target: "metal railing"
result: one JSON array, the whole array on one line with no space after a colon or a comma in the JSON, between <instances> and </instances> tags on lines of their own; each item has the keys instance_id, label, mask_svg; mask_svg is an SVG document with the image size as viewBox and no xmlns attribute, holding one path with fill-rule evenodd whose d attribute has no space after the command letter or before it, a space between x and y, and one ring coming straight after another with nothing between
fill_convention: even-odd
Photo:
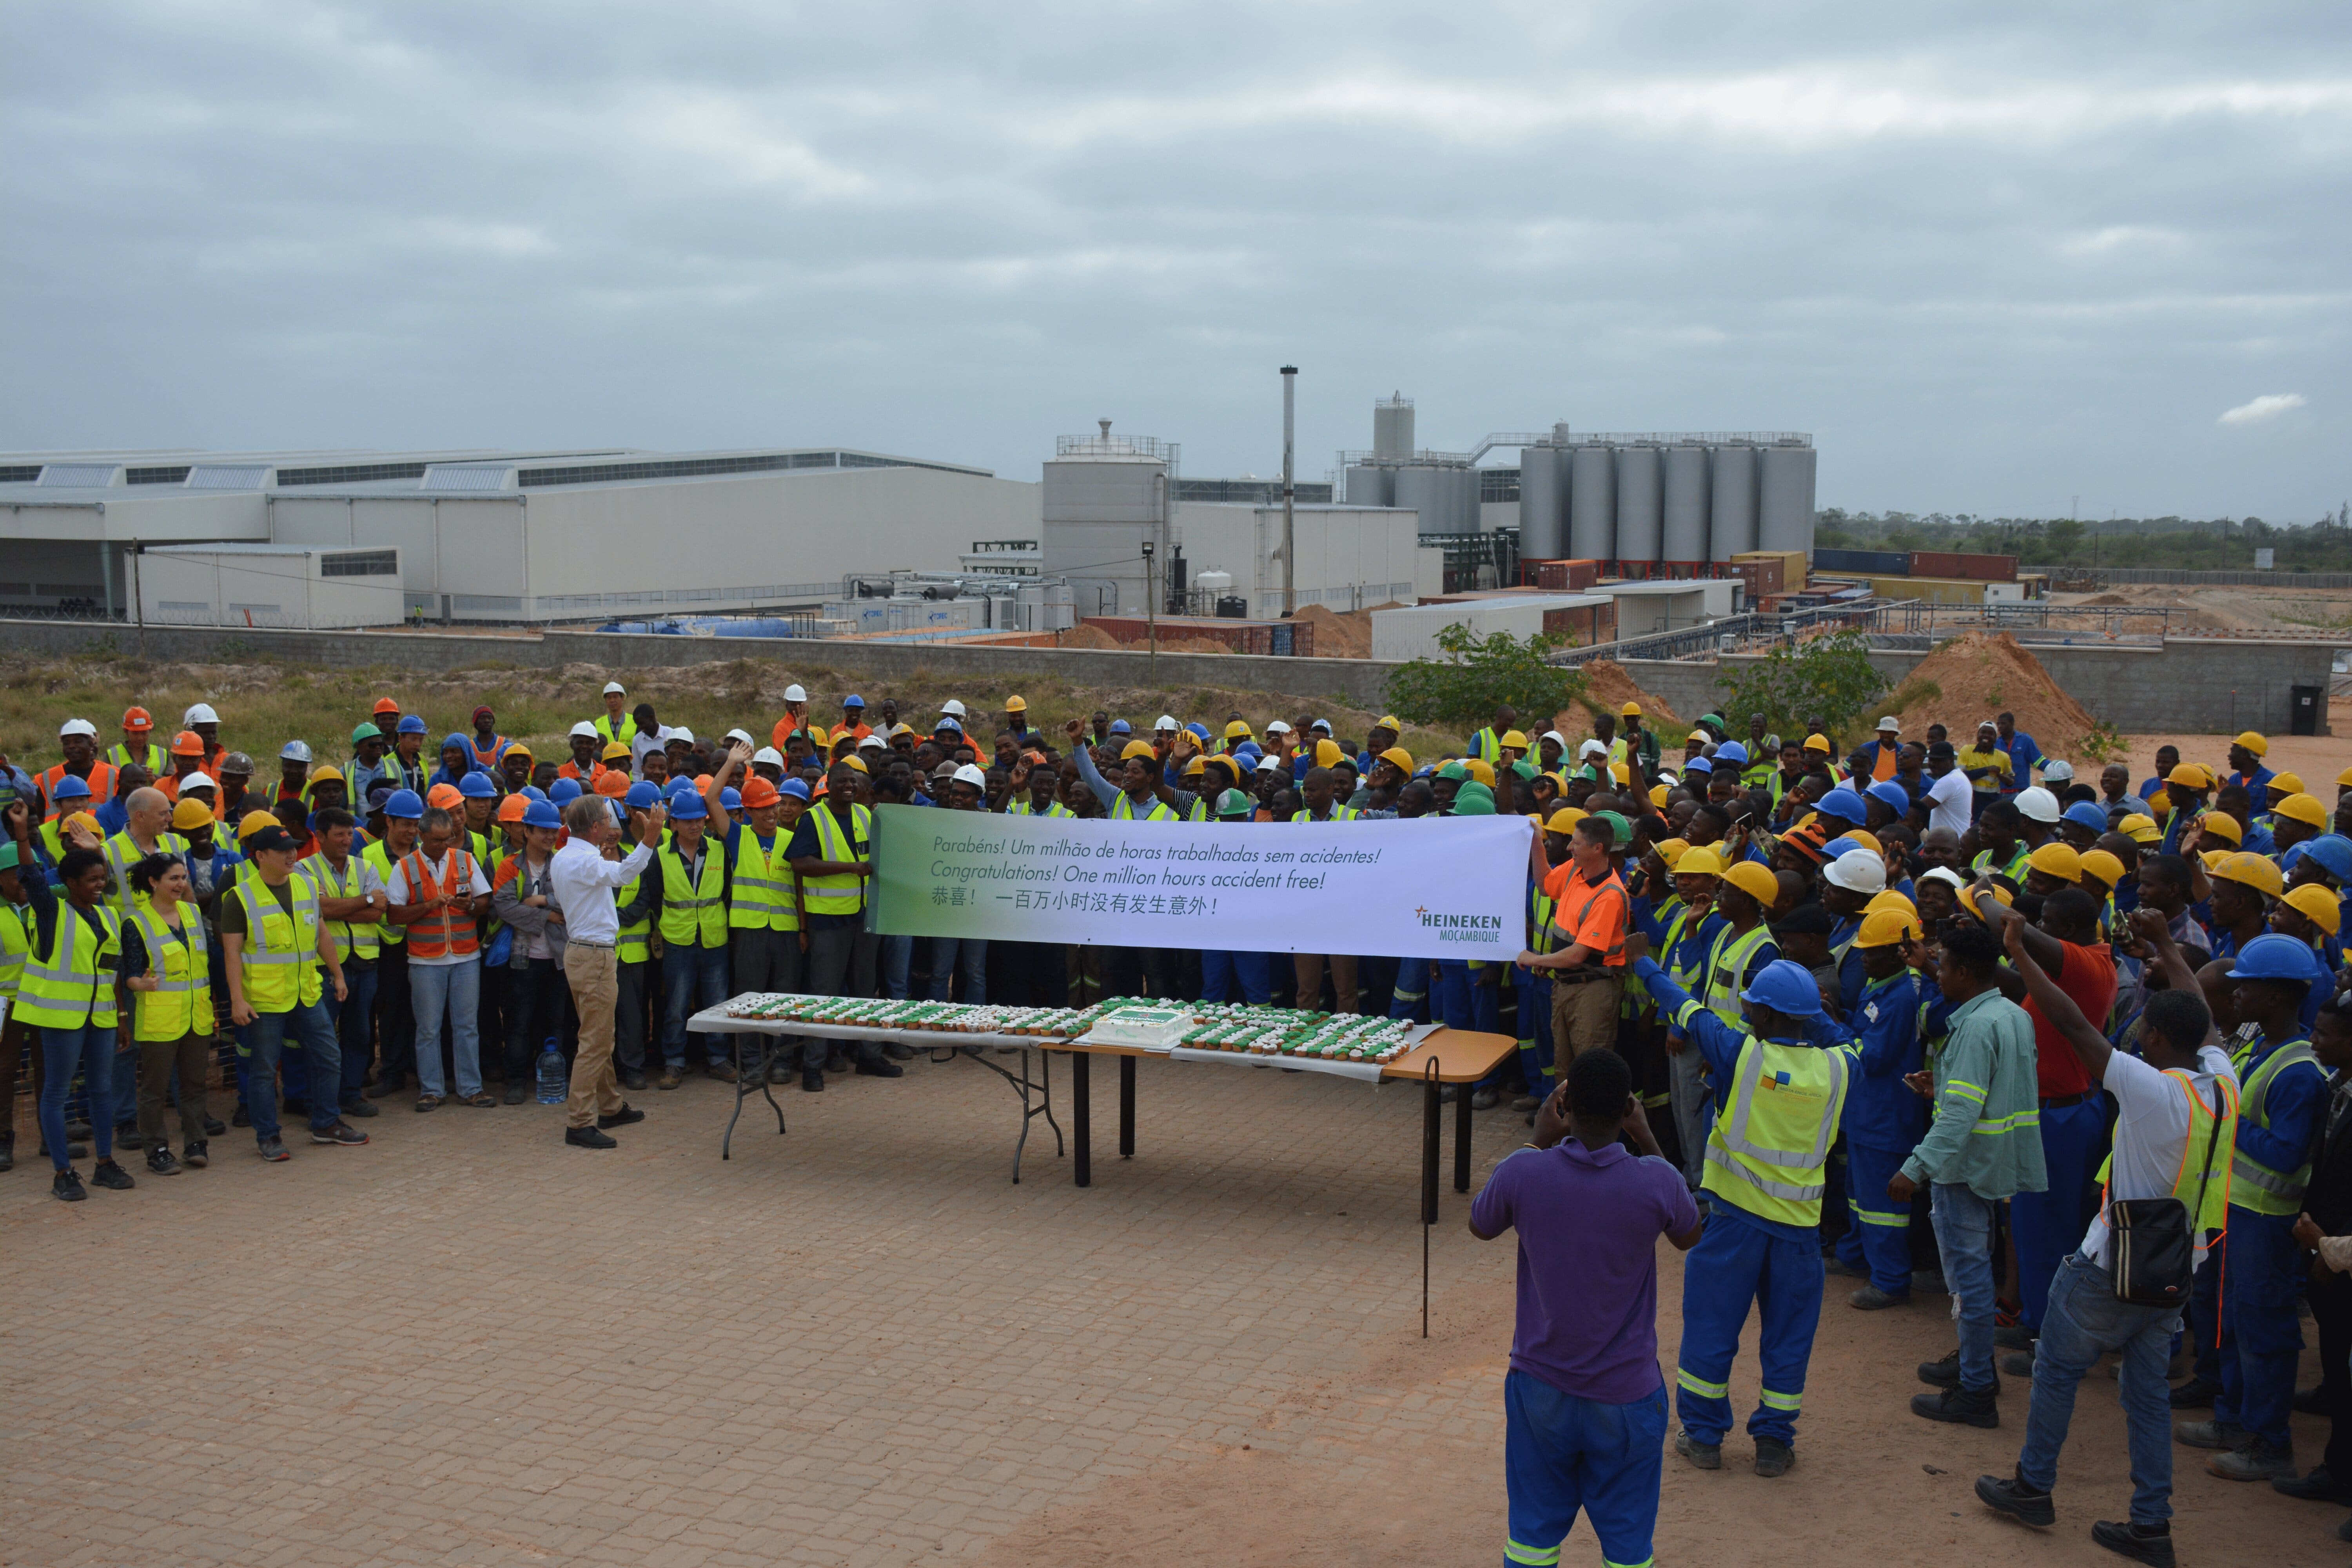
<instances>
[{"instance_id":1,"label":"metal railing","mask_svg":"<svg viewBox=\"0 0 2352 1568\"><path fill-rule=\"evenodd\" d=\"M2352 573L2310 573L2284 569L2243 571L2066 566L2044 568L2054 575L2071 582L2087 580L2101 587L2126 584L2217 585L2262 586L2291 592L2296 589L2352 588Z\"/></svg>"},{"instance_id":2,"label":"metal railing","mask_svg":"<svg viewBox=\"0 0 2352 1568\"><path fill-rule=\"evenodd\" d=\"M1889 620L1906 605L1876 604L1822 607L1780 614L1752 613L1728 616L1686 629L1561 650L1550 656L1550 663L1572 667L1595 659L1670 659L1721 654L1726 637L1735 639L1735 653L1838 630L1878 634L1895 630Z\"/></svg>"}]
</instances>

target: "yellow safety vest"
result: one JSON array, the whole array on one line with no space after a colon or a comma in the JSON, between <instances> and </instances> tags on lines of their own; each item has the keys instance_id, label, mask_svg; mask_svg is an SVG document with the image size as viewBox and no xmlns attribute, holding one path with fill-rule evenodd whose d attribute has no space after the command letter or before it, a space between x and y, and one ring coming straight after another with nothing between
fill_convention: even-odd
<instances>
[{"instance_id":1,"label":"yellow safety vest","mask_svg":"<svg viewBox=\"0 0 2352 1568\"><path fill-rule=\"evenodd\" d=\"M1738 994L1748 961L1770 936L1768 921L1761 920L1747 933L1736 935L1727 928L1719 934L1708 957L1704 984L1704 1004L1727 1024L1736 1028L1745 1028L1744 1007Z\"/></svg>"},{"instance_id":2,"label":"yellow safety vest","mask_svg":"<svg viewBox=\"0 0 2352 1568\"><path fill-rule=\"evenodd\" d=\"M735 850L728 869L730 898L726 922L730 929L797 931L798 920L792 898L789 864L782 866L780 879L777 854L788 841L781 831L763 847L755 830L747 826L735 834Z\"/></svg>"},{"instance_id":3,"label":"yellow safety vest","mask_svg":"<svg viewBox=\"0 0 2352 1568\"><path fill-rule=\"evenodd\" d=\"M191 1034L210 1037L217 1026L209 982L206 943L202 917L192 905L183 904L181 926L170 928L150 909L132 910L130 920L145 945L149 971L158 982L153 991L131 991L134 1038L144 1041L172 1041Z\"/></svg>"},{"instance_id":4,"label":"yellow safety vest","mask_svg":"<svg viewBox=\"0 0 2352 1568\"><path fill-rule=\"evenodd\" d=\"M12 1001L16 996L32 941L22 914L15 905L0 903L0 998Z\"/></svg>"},{"instance_id":5,"label":"yellow safety vest","mask_svg":"<svg viewBox=\"0 0 2352 1568\"><path fill-rule=\"evenodd\" d=\"M293 912L290 917L271 889L258 875L241 879L234 892L245 908L247 927L238 958L245 1003L257 1012L284 1013L319 1002L324 991L315 959L320 923L316 890L307 878L291 877L286 885L292 896Z\"/></svg>"},{"instance_id":6,"label":"yellow safety vest","mask_svg":"<svg viewBox=\"0 0 2352 1568\"><path fill-rule=\"evenodd\" d=\"M360 852L364 859L376 869L380 881L388 889L394 869L394 862L383 842L378 841L366 845ZM375 927L379 950L404 945L406 940L405 929L389 921L388 910L386 916Z\"/></svg>"},{"instance_id":7,"label":"yellow safety vest","mask_svg":"<svg viewBox=\"0 0 2352 1568\"><path fill-rule=\"evenodd\" d=\"M2213 1110L2195 1085L2192 1075L2180 1069L2164 1069L2164 1076L2179 1083L2189 1105L2190 1126L2170 1194L2196 1212L2194 1224L2197 1230L2226 1232L2231 1172L2231 1165L2241 1105L2239 1087L2226 1077L2215 1075L2223 1103L2221 1131L2215 1136ZM2106 1205L2112 1154L2099 1167L2103 1207ZM2206 1151L2213 1150L2209 1165Z\"/></svg>"},{"instance_id":8,"label":"yellow safety vest","mask_svg":"<svg viewBox=\"0 0 2352 1568\"><path fill-rule=\"evenodd\" d=\"M616 934L616 961L623 963L643 963L650 961L651 920L648 914L641 912L634 921L620 926ZM631 903L638 895L642 877L632 878L616 891L616 908Z\"/></svg>"},{"instance_id":9,"label":"yellow safety vest","mask_svg":"<svg viewBox=\"0 0 2352 1568\"><path fill-rule=\"evenodd\" d=\"M138 847L127 829L106 839L101 847L114 884L110 901L120 915L131 908L146 909L151 902L147 896L137 893L131 886L129 870L148 857L146 852ZM168 831L157 837L158 851L184 856L188 847L185 837Z\"/></svg>"},{"instance_id":10,"label":"yellow safety vest","mask_svg":"<svg viewBox=\"0 0 2352 1568\"><path fill-rule=\"evenodd\" d=\"M726 945L728 921L723 900L726 873L723 847L705 836L699 889L688 882L685 860L672 843L663 845L655 854L662 877L663 900L660 931L667 946L718 948Z\"/></svg>"},{"instance_id":11,"label":"yellow safety vest","mask_svg":"<svg viewBox=\"0 0 2352 1568\"><path fill-rule=\"evenodd\" d=\"M322 851L297 862L296 872L310 878L318 898L349 899L361 897L361 863L347 856L343 871L338 876ZM373 961L379 954L378 924L373 921L327 921L328 925L335 940L339 962L349 962L355 953L362 960Z\"/></svg>"},{"instance_id":12,"label":"yellow safety vest","mask_svg":"<svg viewBox=\"0 0 2352 1568\"><path fill-rule=\"evenodd\" d=\"M1334 822L1354 820L1360 815L1355 809L1345 805L1336 805L1331 808L1331 816L1326 821ZM1295 823L1317 821L1310 810L1302 808L1295 813L1290 820Z\"/></svg>"},{"instance_id":13,"label":"yellow safety vest","mask_svg":"<svg viewBox=\"0 0 2352 1568\"><path fill-rule=\"evenodd\" d=\"M632 742L639 731L633 716L625 714L616 731L611 715L607 713L599 716L593 722L598 732L607 743L617 742L626 744Z\"/></svg>"},{"instance_id":14,"label":"yellow safety vest","mask_svg":"<svg viewBox=\"0 0 2352 1568\"><path fill-rule=\"evenodd\" d=\"M21 975L13 1016L29 1026L71 1030L87 1026L111 1029L117 1022L115 986L120 963L120 921L114 910L102 905L85 911L59 900L50 952L29 952Z\"/></svg>"},{"instance_id":15,"label":"yellow safety vest","mask_svg":"<svg viewBox=\"0 0 2352 1568\"><path fill-rule=\"evenodd\" d=\"M1075 813L1066 806L1057 802L1050 803L1045 811L1035 811L1030 799L1023 799L1007 808L1006 815L1031 816L1051 818L1069 818L1075 816Z\"/></svg>"},{"instance_id":16,"label":"yellow safety vest","mask_svg":"<svg viewBox=\"0 0 2352 1568\"><path fill-rule=\"evenodd\" d=\"M108 749L104 758L118 769L133 764L142 767L152 778L159 779L171 773L170 755L166 748L160 743L149 742L141 748L142 755L133 756L126 743L117 743Z\"/></svg>"},{"instance_id":17,"label":"yellow safety vest","mask_svg":"<svg viewBox=\"0 0 2352 1568\"><path fill-rule=\"evenodd\" d=\"M1122 791L1115 802L1110 815L1115 820L1138 820L1134 799ZM1171 807L1155 797L1150 810L1141 819L1157 822L1181 820Z\"/></svg>"},{"instance_id":18,"label":"yellow safety vest","mask_svg":"<svg viewBox=\"0 0 2352 1568\"><path fill-rule=\"evenodd\" d=\"M818 805L811 811L820 846L820 858L839 864L866 859L871 839L871 814L867 807L854 803L849 834L845 835L830 805ZM840 915L856 913L863 906L865 879L850 872L803 879L804 908L807 912Z\"/></svg>"},{"instance_id":19,"label":"yellow safety vest","mask_svg":"<svg viewBox=\"0 0 2352 1568\"><path fill-rule=\"evenodd\" d=\"M1717 1120L1706 1147L1703 1190L1767 1219L1808 1227L1818 1225L1829 1151L1836 1137L1850 1079L1848 1052L1759 1040L1751 1035L1742 1047L1733 1069L1727 1107Z\"/></svg>"},{"instance_id":20,"label":"yellow safety vest","mask_svg":"<svg viewBox=\"0 0 2352 1568\"><path fill-rule=\"evenodd\" d=\"M2300 1212L2302 1197L2310 1182L2313 1168L2308 1155L2293 1173L2279 1172L2233 1149L2231 1172L2233 1187L2229 1201L2253 1213L2273 1215L2293 1215ZM2289 1067L2307 1062L2325 1075L2308 1041L2298 1037L2279 1047L2242 1082L2240 1092L2241 1118L2267 1131L2267 1091L2273 1081ZM2250 1045L2236 1053L2232 1063L2242 1070L2253 1047Z\"/></svg>"}]
</instances>

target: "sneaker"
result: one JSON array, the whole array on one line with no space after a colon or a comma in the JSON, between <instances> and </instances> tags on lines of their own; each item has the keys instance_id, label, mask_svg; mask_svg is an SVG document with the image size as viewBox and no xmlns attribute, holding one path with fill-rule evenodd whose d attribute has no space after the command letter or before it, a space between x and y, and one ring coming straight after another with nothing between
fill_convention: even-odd
<instances>
[{"instance_id":1,"label":"sneaker","mask_svg":"<svg viewBox=\"0 0 2352 1568\"><path fill-rule=\"evenodd\" d=\"M1886 1292L1873 1285L1866 1284L1849 1294L1848 1300L1851 1307L1863 1310L1877 1310L1907 1304L1909 1294L1896 1295Z\"/></svg>"},{"instance_id":2,"label":"sneaker","mask_svg":"<svg viewBox=\"0 0 2352 1568\"><path fill-rule=\"evenodd\" d=\"M160 1141L147 1152L146 1164L151 1173L157 1175L167 1175L180 1173L181 1165L166 1142Z\"/></svg>"},{"instance_id":3,"label":"sneaker","mask_svg":"<svg viewBox=\"0 0 2352 1568\"><path fill-rule=\"evenodd\" d=\"M1685 1429L1677 1431L1674 1443L1675 1451L1688 1460L1695 1468L1704 1470L1720 1470L1722 1464L1720 1445L1699 1442Z\"/></svg>"},{"instance_id":4,"label":"sneaker","mask_svg":"<svg viewBox=\"0 0 2352 1568\"><path fill-rule=\"evenodd\" d=\"M340 1120L325 1128L312 1128L310 1141L314 1144L352 1147L365 1145L369 1142L368 1137Z\"/></svg>"},{"instance_id":5,"label":"sneaker","mask_svg":"<svg viewBox=\"0 0 2352 1568\"><path fill-rule=\"evenodd\" d=\"M2102 1521L2093 1524L2092 1538L2097 1543L2120 1555L2160 1568L2173 1568L2176 1559L2167 1523L2146 1526L2137 1523L2119 1523Z\"/></svg>"},{"instance_id":6,"label":"sneaker","mask_svg":"<svg viewBox=\"0 0 2352 1568\"><path fill-rule=\"evenodd\" d=\"M249 1109L244 1103L239 1103L234 1110L231 1120L231 1125L236 1128L246 1129L251 1126Z\"/></svg>"},{"instance_id":7,"label":"sneaker","mask_svg":"<svg viewBox=\"0 0 2352 1568\"><path fill-rule=\"evenodd\" d=\"M2176 1410L2210 1408L2221 1391L2218 1384L2200 1378L2193 1378L2189 1382L2172 1389L2169 1394L2169 1407Z\"/></svg>"},{"instance_id":8,"label":"sneaker","mask_svg":"<svg viewBox=\"0 0 2352 1568\"><path fill-rule=\"evenodd\" d=\"M1516 1111L1524 1112L1531 1112L1539 1107L1541 1101L1533 1095L1522 1094L1515 1098L1511 1103L1511 1109Z\"/></svg>"},{"instance_id":9,"label":"sneaker","mask_svg":"<svg viewBox=\"0 0 2352 1568\"><path fill-rule=\"evenodd\" d=\"M2243 1426L2233 1423L2224 1424L2218 1421L2176 1423L2173 1434L2176 1440L2183 1445L2202 1448L2231 1451L2243 1447L2253 1440L2251 1433Z\"/></svg>"},{"instance_id":10,"label":"sneaker","mask_svg":"<svg viewBox=\"0 0 2352 1568\"><path fill-rule=\"evenodd\" d=\"M2334 1479L2326 1465L2314 1468L2306 1476L2273 1479L2273 1489L2284 1495L2300 1500L2330 1502L2340 1506L2352 1502L2352 1488L2345 1488Z\"/></svg>"},{"instance_id":11,"label":"sneaker","mask_svg":"<svg viewBox=\"0 0 2352 1568\"><path fill-rule=\"evenodd\" d=\"M859 1061L855 1068L855 1075L895 1079L904 1077L906 1068L898 1063L884 1060Z\"/></svg>"},{"instance_id":12,"label":"sneaker","mask_svg":"<svg viewBox=\"0 0 2352 1568\"><path fill-rule=\"evenodd\" d=\"M189 1168L201 1169L208 1166L208 1142L200 1140L187 1143L184 1148L181 1158L184 1165Z\"/></svg>"},{"instance_id":13,"label":"sneaker","mask_svg":"<svg viewBox=\"0 0 2352 1568\"><path fill-rule=\"evenodd\" d=\"M648 1081L643 1071L635 1068L623 1068L618 1075L621 1085L625 1089L641 1092L648 1088Z\"/></svg>"},{"instance_id":14,"label":"sneaker","mask_svg":"<svg viewBox=\"0 0 2352 1568\"><path fill-rule=\"evenodd\" d=\"M290 1159L290 1154L280 1137L274 1136L258 1141L257 1153L265 1162L280 1163Z\"/></svg>"},{"instance_id":15,"label":"sneaker","mask_svg":"<svg viewBox=\"0 0 2352 1568\"><path fill-rule=\"evenodd\" d=\"M617 1142L594 1127L567 1127L564 1136L566 1145L593 1149L610 1149L617 1147Z\"/></svg>"},{"instance_id":16,"label":"sneaker","mask_svg":"<svg viewBox=\"0 0 2352 1568\"><path fill-rule=\"evenodd\" d=\"M898 1042L885 1043L883 1047L885 1055L891 1060L903 1061L915 1059L919 1053L916 1047ZM1024 1047L999 1047L1000 1054L1016 1053Z\"/></svg>"},{"instance_id":17,"label":"sneaker","mask_svg":"<svg viewBox=\"0 0 2352 1568\"><path fill-rule=\"evenodd\" d=\"M1979 1477L1974 1484L1975 1493L1987 1506L2013 1517L2029 1525L2049 1527L2055 1523L2054 1507L2050 1493L2032 1489L2020 1478L2003 1479L1987 1475Z\"/></svg>"},{"instance_id":18,"label":"sneaker","mask_svg":"<svg viewBox=\"0 0 2352 1568\"><path fill-rule=\"evenodd\" d=\"M2325 1415L2328 1413L2325 1384L2309 1389L2299 1391L2292 1397L2292 1409L2298 1413L2312 1415Z\"/></svg>"},{"instance_id":19,"label":"sneaker","mask_svg":"<svg viewBox=\"0 0 2352 1568\"><path fill-rule=\"evenodd\" d=\"M1785 1475L1793 1463L1793 1450L1788 1444L1769 1436L1759 1436L1755 1439L1754 1473L1760 1478L1771 1479Z\"/></svg>"},{"instance_id":20,"label":"sneaker","mask_svg":"<svg viewBox=\"0 0 2352 1568\"><path fill-rule=\"evenodd\" d=\"M738 1069L733 1064L723 1061L713 1061L705 1068L706 1076L722 1082L732 1083L738 1081Z\"/></svg>"},{"instance_id":21,"label":"sneaker","mask_svg":"<svg viewBox=\"0 0 2352 1568\"><path fill-rule=\"evenodd\" d=\"M93 1184L114 1190L130 1190L135 1186L135 1181L122 1166L111 1158L100 1161L94 1167L90 1178Z\"/></svg>"},{"instance_id":22,"label":"sneaker","mask_svg":"<svg viewBox=\"0 0 2352 1568\"><path fill-rule=\"evenodd\" d=\"M1936 1393L1915 1395L1910 1402L1914 1415L1934 1421L1966 1425L1981 1428L1997 1428L2000 1424L1993 1389L1972 1391L1960 1388L1947 1388Z\"/></svg>"},{"instance_id":23,"label":"sneaker","mask_svg":"<svg viewBox=\"0 0 2352 1568\"><path fill-rule=\"evenodd\" d=\"M203 1124L207 1138L223 1135L227 1129L226 1124L215 1117L207 1114L203 1119Z\"/></svg>"},{"instance_id":24,"label":"sneaker","mask_svg":"<svg viewBox=\"0 0 2352 1568\"><path fill-rule=\"evenodd\" d=\"M657 1080L657 1088L663 1090L673 1090L678 1088L683 1080L682 1066L673 1064L665 1066Z\"/></svg>"},{"instance_id":25,"label":"sneaker","mask_svg":"<svg viewBox=\"0 0 2352 1568\"><path fill-rule=\"evenodd\" d=\"M74 1202L85 1201L88 1195L81 1179L76 1171L69 1167L55 1173L53 1179L52 1196L62 1201Z\"/></svg>"},{"instance_id":26,"label":"sneaker","mask_svg":"<svg viewBox=\"0 0 2352 1568\"><path fill-rule=\"evenodd\" d=\"M352 1117L363 1119L375 1117L381 1114L378 1107L365 1098L359 1098L340 1107L340 1114L344 1117Z\"/></svg>"},{"instance_id":27,"label":"sneaker","mask_svg":"<svg viewBox=\"0 0 2352 1568\"><path fill-rule=\"evenodd\" d=\"M607 1129L641 1122L646 1120L646 1113L633 1108L625 1102L617 1112L597 1116L596 1126L600 1129Z\"/></svg>"},{"instance_id":28,"label":"sneaker","mask_svg":"<svg viewBox=\"0 0 2352 1568\"><path fill-rule=\"evenodd\" d=\"M1492 1110L1499 1101L1499 1092L1492 1087L1480 1087L1472 1094L1472 1106L1475 1110Z\"/></svg>"},{"instance_id":29,"label":"sneaker","mask_svg":"<svg viewBox=\"0 0 2352 1568\"><path fill-rule=\"evenodd\" d=\"M821 1068L814 1066L803 1068L801 1075L801 1087L803 1091L812 1093L823 1091L825 1087L824 1073Z\"/></svg>"},{"instance_id":30,"label":"sneaker","mask_svg":"<svg viewBox=\"0 0 2352 1568\"><path fill-rule=\"evenodd\" d=\"M2298 1479L2292 1447L2282 1449L2257 1436L2242 1447L2219 1454L2206 1465L2210 1473L2224 1479L2240 1481Z\"/></svg>"}]
</instances>

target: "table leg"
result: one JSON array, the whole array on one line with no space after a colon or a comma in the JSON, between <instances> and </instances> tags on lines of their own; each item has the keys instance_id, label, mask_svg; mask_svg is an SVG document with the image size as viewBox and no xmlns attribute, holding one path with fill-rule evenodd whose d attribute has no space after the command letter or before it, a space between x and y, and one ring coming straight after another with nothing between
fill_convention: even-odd
<instances>
[{"instance_id":1,"label":"table leg","mask_svg":"<svg viewBox=\"0 0 2352 1568\"><path fill-rule=\"evenodd\" d=\"M1119 1151L1121 1159L1132 1159L1134 1152L1135 1128L1136 1058L1122 1055L1118 1059L1119 1067Z\"/></svg>"},{"instance_id":2,"label":"table leg","mask_svg":"<svg viewBox=\"0 0 2352 1568\"><path fill-rule=\"evenodd\" d=\"M1091 1185L1090 1130L1090 1052L1077 1051L1071 1053L1073 1079L1072 1094L1073 1118L1072 1139L1075 1159L1075 1184L1082 1188Z\"/></svg>"},{"instance_id":3,"label":"table leg","mask_svg":"<svg viewBox=\"0 0 2352 1568\"><path fill-rule=\"evenodd\" d=\"M1422 1184L1422 1221L1424 1226L1435 1224L1438 1209L1440 1149L1442 1120L1441 1111L1441 1087L1433 1075L1423 1079L1423 1142Z\"/></svg>"},{"instance_id":4,"label":"table leg","mask_svg":"<svg viewBox=\"0 0 2352 1568\"><path fill-rule=\"evenodd\" d=\"M1458 1097L1455 1103L1454 1151L1453 1186L1457 1193L1467 1193L1470 1188L1471 1164L1472 1100L1474 1085L1458 1085Z\"/></svg>"}]
</instances>

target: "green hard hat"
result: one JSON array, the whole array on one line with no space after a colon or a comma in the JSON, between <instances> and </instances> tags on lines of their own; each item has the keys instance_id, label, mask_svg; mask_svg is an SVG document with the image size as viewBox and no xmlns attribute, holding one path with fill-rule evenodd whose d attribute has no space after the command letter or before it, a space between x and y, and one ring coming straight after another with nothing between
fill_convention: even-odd
<instances>
[{"instance_id":1,"label":"green hard hat","mask_svg":"<svg viewBox=\"0 0 2352 1568\"><path fill-rule=\"evenodd\" d=\"M1458 760L1446 763L1439 769L1435 777L1462 781L1467 781L1472 778L1466 768Z\"/></svg>"},{"instance_id":2,"label":"green hard hat","mask_svg":"<svg viewBox=\"0 0 2352 1568\"><path fill-rule=\"evenodd\" d=\"M14 841L0 841L0 872L16 868L19 866L19 852Z\"/></svg>"},{"instance_id":3,"label":"green hard hat","mask_svg":"<svg viewBox=\"0 0 2352 1568\"><path fill-rule=\"evenodd\" d=\"M368 739L383 739L382 731L372 722L364 721L354 727L351 734L351 743L354 746Z\"/></svg>"},{"instance_id":4,"label":"green hard hat","mask_svg":"<svg viewBox=\"0 0 2352 1568\"><path fill-rule=\"evenodd\" d=\"M1219 818L1248 817L1254 814L1255 804L1250 796L1238 789L1227 789L1217 798L1215 809Z\"/></svg>"}]
</instances>

